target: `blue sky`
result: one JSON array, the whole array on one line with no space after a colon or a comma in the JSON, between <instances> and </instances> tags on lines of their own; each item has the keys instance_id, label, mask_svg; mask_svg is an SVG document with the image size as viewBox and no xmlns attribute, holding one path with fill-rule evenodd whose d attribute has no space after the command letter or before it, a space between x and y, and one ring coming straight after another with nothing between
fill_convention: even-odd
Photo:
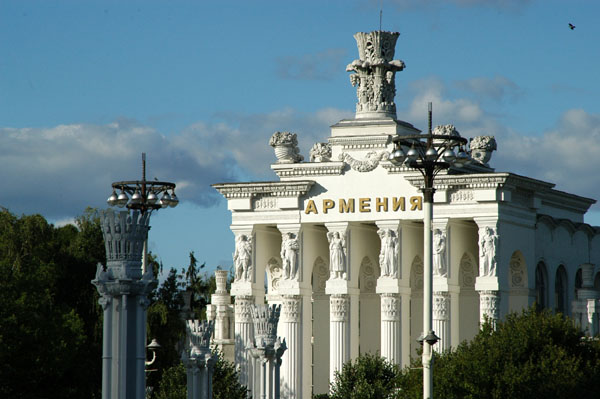
<instances>
[{"instance_id":1,"label":"blue sky","mask_svg":"<svg viewBox=\"0 0 600 399\"><path fill-rule=\"evenodd\" d=\"M600 3L595 1L507 0L302 1L103 1L1 0L0 5L0 176L4 186L0 194L0 204L17 214L41 213L55 223L63 223L82 213L86 206L104 207L113 181L140 179L141 151L148 154L148 177L177 182L181 206L153 214L150 245L168 267L185 267L191 250L211 268L230 265L233 242L226 205L209 184L224 181L276 179L268 166L275 160L267 141L275 130L290 130L298 133L302 152L306 155L313 142L326 140L331 123L352 116L356 97L344 67L358 56L353 33L379 29L379 9L383 8L382 29L401 32L395 55L408 66L396 76L398 117L424 129L426 102L434 102L434 124L453 123L466 138L483 134L495 134L499 148L491 163L499 171L509 171L556 183L558 189L600 200L600 114L598 66L600 62L598 46ZM600 210L594 205L587 221L600 226Z\"/></svg>"}]
</instances>

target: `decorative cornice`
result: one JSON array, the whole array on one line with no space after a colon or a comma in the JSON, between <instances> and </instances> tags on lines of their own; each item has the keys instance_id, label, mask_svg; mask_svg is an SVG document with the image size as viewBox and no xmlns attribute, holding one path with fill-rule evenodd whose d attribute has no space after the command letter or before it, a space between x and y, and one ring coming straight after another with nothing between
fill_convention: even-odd
<instances>
[{"instance_id":1,"label":"decorative cornice","mask_svg":"<svg viewBox=\"0 0 600 399\"><path fill-rule=\"evenodd\" d=\"M390 142L390 135L385 134L378 136L360 136L338 137L332 137L328 139L329 143L334 146L342 146L343 149L361 149L382 148L386 148L388 143Z\"/></svg>"},{"instance_id":2,"label":"decorative cornice","mask_svg":"<svg viewBox=\"0 0 600 399\"><path fill-rule=\"evenodd\" d=\"M252 198L260 195L264 196L283 197L299 197L308 193L315 181L288 181L284 182L259 182L237 183L219 183L211 185L227 199L236 198Z\"/></svg>"},{"instance_id":3,"label":"decorative cornice","mask_svg":"<svg viewBox=\"0 0 600 399\"><path fill-rule=\"evenodd\" d=\"M332 176L341 175L345 166L344 162L316 162L312 163L288 164L275 164L271 166L272 170L281 178L315 176Z\"/></svg>"}]
</instances>

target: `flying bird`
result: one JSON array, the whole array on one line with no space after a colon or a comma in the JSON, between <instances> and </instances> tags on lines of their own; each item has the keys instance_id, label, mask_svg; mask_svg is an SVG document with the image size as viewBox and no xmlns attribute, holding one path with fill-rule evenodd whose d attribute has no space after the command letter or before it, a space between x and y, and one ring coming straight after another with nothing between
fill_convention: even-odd
<instances>
[{"instance_id":1,"label":"flying bird","mask_svg":"<svg viewBox=\"0 0 600 399\"><path fill-rule=\"evenodd\" d=\"M576 26L571 23L568 24L570 29L573 30L574 30Z\"/></svg>"}]
</instances>

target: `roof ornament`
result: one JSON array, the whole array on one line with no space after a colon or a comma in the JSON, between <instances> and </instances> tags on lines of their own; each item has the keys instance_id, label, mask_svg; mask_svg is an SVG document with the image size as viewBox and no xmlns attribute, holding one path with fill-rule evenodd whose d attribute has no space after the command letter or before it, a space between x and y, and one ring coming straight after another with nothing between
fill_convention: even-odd
<instances>
[{"instance_id":1,"label":"roof ornament","mask_svg":"<svg viewBox=\"0 0 600 399\"><path fill-rule=\"evenodd\" d=\"M395 51L395 45L400 33L396 32L387 32L379 30L368 33L359 32L354 35L357 42L360 58L354 61L345 68L349 72L356 72L349 77L353 86L357 87L358 102L356 106L356 119L392 118L396 120L396 106L394 102L395 92L395 73L404 69L405 65L403 61L393 59Z\"/></svg>"}]
</instances>

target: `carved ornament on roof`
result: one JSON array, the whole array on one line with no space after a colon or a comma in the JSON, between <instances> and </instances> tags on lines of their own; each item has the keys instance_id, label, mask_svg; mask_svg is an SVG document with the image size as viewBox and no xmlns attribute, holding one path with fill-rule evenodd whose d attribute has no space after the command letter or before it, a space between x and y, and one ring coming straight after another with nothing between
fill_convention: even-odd
<instances>
[{"instance_id":1,"label":"carved ornament on roof","mask_svg":"<svg viewBox=\"0 0 600 399\"><path fill-rule=\"evenodd\" d=\"M357 160L347 153L343 151L339 156L339 160L345 162L350 165L351 168L359 172L369 172L375 169L379 165L380 161L390 156L388 151L375 152L377 151L371 151L366 154L366 159L361 161L362 160Z\"/></svg>"}]
</instances>

